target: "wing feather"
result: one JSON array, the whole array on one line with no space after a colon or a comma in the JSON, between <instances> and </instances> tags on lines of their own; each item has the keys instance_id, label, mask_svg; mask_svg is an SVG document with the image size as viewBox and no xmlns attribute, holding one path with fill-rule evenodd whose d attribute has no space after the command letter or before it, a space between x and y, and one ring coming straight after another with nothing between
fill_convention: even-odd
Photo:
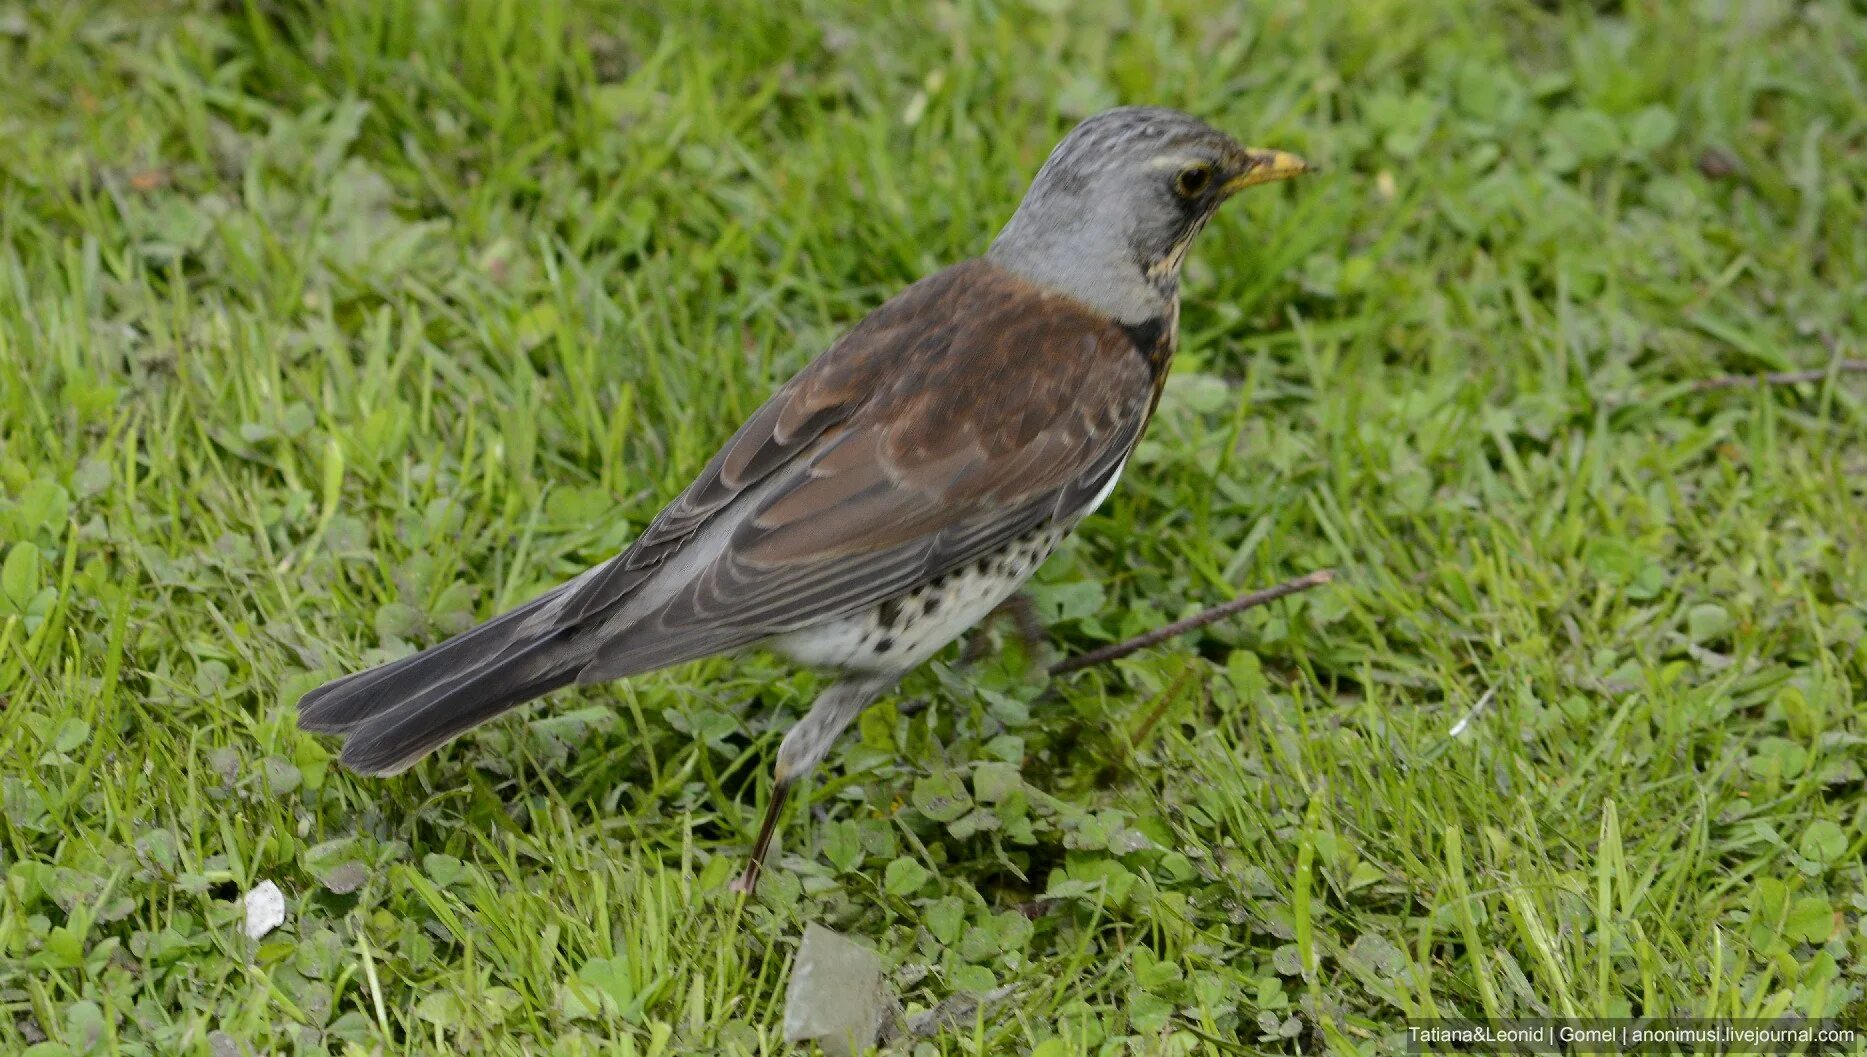
<instances>
[{"instance_id":1,"label":"wing feather","mask_svg":"<svg viewBox=\"0 0 1867 1057\"><path fill-rule=\"evenodd\" d=\"M1126 331L1076 302L1045 291L979 260L928 277L879 309L786 385L732 437L689 489L658 516L633 547L568 592L554 619L589 626L591 657L579 681L600 681L730 649L777 633L855 612L988 555L1035 528L1077 516L1118 472L1150 415L1155 374Z\"/></svg>"}]
</instances>

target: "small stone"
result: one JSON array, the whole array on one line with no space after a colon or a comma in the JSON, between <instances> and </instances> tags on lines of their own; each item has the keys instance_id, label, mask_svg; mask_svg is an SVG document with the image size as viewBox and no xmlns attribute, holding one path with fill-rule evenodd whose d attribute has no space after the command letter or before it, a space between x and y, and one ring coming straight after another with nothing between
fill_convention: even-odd
<instances>
[{"instance_id":1,"label":"small stone","mask_svg":"<svg viewBox=\"0 0 1867 1057\"><path fill-rule=\"evenodd\" d=\"M968 1027L980 1010L1001 1001L1016 992L1016 985L1005 985L981 994L965 991L957 992L941 1002L935 1007L908 1018L905 1025L905 1034L916 1037L929 1037L947 1030L961 1030Z\"/></svg>"},{"instance_id":2,"label":"small stone","mask_svg":"<svg viewBox=\"0 0 1867 1057\"><path fill-rule=\"evenodd\" d=\"M785 1040L793 1043L816 1041L828 1057L853 1057L876 1043L891 1004L883 982L881 958L874 951L813 922L807 926L795 960L787 992L783 1026Z\"/></svg>"},{"instance_id":3,"label":"small stone","mask_svg":"<svg viewBox=\"0 0 1867 1057\"><path fill-rule=\"evenodd\" d=\"M285 900L281 891L273 881L265 880L248 892L243 899L245 913L244 932L249 938L257 940L282 924L285 919Z\"/></svg>"},{"instance_id":4,"label":"small stone","mask_svg":"<svg viewBox=\"0 0 1867 1057\"><path fill-rule=\"evenodd\" d=\"M328 871L322 878L325 887L334 894L345 895L355 891L368 879L368 870L360 863L352 861L340 865Z\"/></svg>"}]
</instances>

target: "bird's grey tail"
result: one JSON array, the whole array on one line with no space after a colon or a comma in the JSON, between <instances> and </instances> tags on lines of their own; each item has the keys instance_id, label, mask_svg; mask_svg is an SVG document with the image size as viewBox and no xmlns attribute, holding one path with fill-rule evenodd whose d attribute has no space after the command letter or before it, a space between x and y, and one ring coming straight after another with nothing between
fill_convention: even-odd
<instances>
[{"instance_id":1,"label":"bird's grey tail","mask_svg":"<svg viewBox=\"0 0 1867 1057\"><path fill-rule=\"evenodd\" d=\"M398 773L453 737L508 710L575 681L583 659L571 642L571 629L527 628L527 618L556 595L555 591L425 651L326 684L305 695L298 703L298 724L302 730L347 734L340 762L359 773L383 775Z\"/></svg>"}]
</instances>

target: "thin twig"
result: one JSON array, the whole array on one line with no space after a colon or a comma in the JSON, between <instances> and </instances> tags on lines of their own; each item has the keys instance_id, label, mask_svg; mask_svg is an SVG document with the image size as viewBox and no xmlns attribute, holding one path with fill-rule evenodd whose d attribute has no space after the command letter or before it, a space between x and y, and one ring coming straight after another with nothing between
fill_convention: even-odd
<instances>
[{"instance_id":1,"label":"thin twig","mask_svg":"<svg viewBox=\"0 0 1867 1057\"><path fill-rule=\"evenodd\" d=\"M1334 569L1322 569L1268 588L1250 593L1141 635L1054 663L1047 669L1050 675L1057 676L1118 659L1247 610L1334 581Z\"/></svg>"},{"instance_id":2,"label":"thin twig","mask_svg":"<svg viewBox=\"0 0 1867 1057\"><path fill-rule=\"evenodd\" d=\"M1700 380L1692 385L1692 391L1703 392L1762 385L1788 385L1821 382L1833 374L1867 372L1867 360L1840 360L1827 367L1811 369L1768 373L1760 375L1726 375Z\"/></svg>"}]
</instances>

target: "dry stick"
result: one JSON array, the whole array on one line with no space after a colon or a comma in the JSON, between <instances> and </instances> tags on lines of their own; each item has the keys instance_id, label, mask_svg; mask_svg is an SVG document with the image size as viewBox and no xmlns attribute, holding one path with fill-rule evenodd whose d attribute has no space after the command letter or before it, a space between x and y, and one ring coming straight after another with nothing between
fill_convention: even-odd
<instances>
[{"instance_id":1,"label":"dry stick","mask_svg":"<svg viewBox=\"0 0 1867 1057\"><path fill-rule=\"evenodd\" d=\"M1322 569L1268 588L1253 592L1138 636L1053 663L1048 670L1050 675L1057 676L1121 658L1244 611L1334 581L1334 569Z\"/></svg>"},{"instance_id":2,"label":"dry stick","mask_svg":"<svg viewBox=\"0 0 1867 1057\"><path fill-rule=\"evenodd\" d=\"M1727 375L1700 380L1692 385L1692 390L1698 392L1714 391L1747 386L1768 385L1790 385L1824 381L1832 374L1867 372L1867 360L1850 360L1838 361L1829 367L1803 370L1768 373L1760 375Z\"/></svg>"}]
</instances>

